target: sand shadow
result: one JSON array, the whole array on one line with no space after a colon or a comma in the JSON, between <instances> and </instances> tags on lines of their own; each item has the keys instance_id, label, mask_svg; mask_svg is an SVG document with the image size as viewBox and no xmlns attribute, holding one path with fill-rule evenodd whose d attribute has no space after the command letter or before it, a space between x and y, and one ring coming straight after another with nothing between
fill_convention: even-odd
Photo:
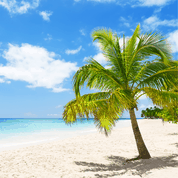
<instances>
[{"instance_id":1,"label":"sand shadow","mask_svg":"<svg viewBox=\"0 0 178 178\"><path fill-rule=\"evenodd\" d=\"M178 143L175 143L175 145L178 149Z\"/></svg>"},{"instance_id":2,"label":"sand shadow","mask_svg":"<svg viewBox=\"0 0 178 178\"><path fill-rule=\"evenodd\" d=\"M178 135L178 133L169 133L171 134L167 134L170 135Z\"/></svg>"},{"instance_id":3,"label":"sand shadow","mask_svg":"<svg viewBox=\"0 0 178 178\"><path fill-rule=\"evenodd\" d=\"M132 175L137 175L141 177L142 177L143 174L149 174L152 169L161 169L165 167L178 167L178 160L175 159L178 158L178 154L174 155L173 155L165 157L154 157L150 159L144 160L146 159L135 160L137 161L126 162L126 158L118 156L111 156L107 158L110 162L111 160L111 164L101 164L90 162L76 162L74 163L80 166L84 166L87 167L86 169L81 171L82 172L96 172L95 176L98 178L104 178L116 176L123 175L129 172ZM105 172L107 173L103 175L103 172ZM109 171L110 173L107 172ZM99 173L101 172L102 174Z\"/></svg>"}]
</instances>

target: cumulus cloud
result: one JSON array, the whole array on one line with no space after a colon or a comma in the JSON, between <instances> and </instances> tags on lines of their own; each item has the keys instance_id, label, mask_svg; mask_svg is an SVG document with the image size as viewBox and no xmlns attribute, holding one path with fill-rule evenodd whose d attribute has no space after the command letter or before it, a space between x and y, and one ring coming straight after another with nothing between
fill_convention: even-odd
<instances>
[{"instance_id":1,"label":"cumulus cloud","mask_svg":"<svg viewBox=\"0 0 178 178\"><path fill-rule=\"evenodd\" d=\"M32 3L31 3L27 1L22 0L21 2L17 2L16 0L0 0L0 5L7 9L11 14L21 14L28 13L26 12L30 9L34 9L38 7L39 5L39 0L33 0Z\"/></svg>"},{"instance_id":2,"label":"cumulus cloud","mask_svg":"<svg viewBox=\"0 0 178 178\"><path fill-rule=\"evenodd\" d=\"M101 64L104 65L108 62L107 61L103 54L102 53L100 43L96 42L93 42L93 46L94 46L97 52L97 54L93 56L94 59Z\"/></svg>"},{"instance_id":3,"label":"cumulus cloud","mask_svg":"<svg viewBox=\"0 0 178 178\"><path fill-rule=\"evenodd\" d=\"M18 81L24 81L30 84L26 87L33 88L38 87L42 87L50 89L54 92L61 92L66 90L68 89L63 88L62 85L64 80L68 78L69 78L72 73L73 72L78 70L77 64L76 63L66 62L64 60L56 59L55 58L57 55L53 52L48 52L45 48L37 46L33 46L29 44L22 44L21 46L10 44L9 45L9 49L5 51L4 51L2 56L7 60L7 64L5 65L0 64L0 76L2 76L6 79L8 79Z\"/></svg>"},{"instance_id":4,"label":"cumulus cloud","mask_svg":"<svg viewBox=\"0 0 178 178\"><path fill-rule=\"evenodd\" d=\"M45 20L46 21L50 21L50 18L49 17L54 13L50 11L41 11L40 13L39 11L39 15L41 15L44 21Z\"/></svg>"},{"instance_id":5,"label":"cumulus cloud","mask_svg":"<svg viewBox=\"0 0 178 178\"><path fill-rule=\"evenodd\" d=\"M143 24L143 28L146 30L150 29L154 30L155 29L159 26L164 26L177 27L178 25L178 19L166 20L161 21L155 14L154 16L152 16L144 20Z\"/></svg>"},{"instance_id":6,"label":"cumulus cloud","mask_svg":"<svg viewBox=\"0 0 178 178\"><path fill-rule=\"evenodd\" d=\"M75 54L79 52L82 48L82 46L81 46L75 50L70 50L68 49L64 52L69 55L70 54Z\"/></svg>"},{"instance_id":7,"label":"cumulus cloud","mask_svg":"<svg viewBox=\"0 0 178 178\"><path fill-rule=\"evenodd\" d=\"M106 59L102 53L99 53L93 56L93 58L98 62L103 65L105 65L107 63Z\"/></svg>"},{"instance_id":8,"label":"cumulus cloud","mask_svg":"<svg viewBox=\"0 0 178 178\"><path fill-rule=\"evenodd\" d=\"M178 52L178 30L176 30L168 34L168 40L170 43L171 44L173 53Z\"/></svg>"}]
</instances>

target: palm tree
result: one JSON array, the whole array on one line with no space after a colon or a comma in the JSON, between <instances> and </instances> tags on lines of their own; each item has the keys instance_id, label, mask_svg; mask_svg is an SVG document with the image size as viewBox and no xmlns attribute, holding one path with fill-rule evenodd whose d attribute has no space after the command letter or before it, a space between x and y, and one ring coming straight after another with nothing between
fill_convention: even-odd
<instances>
[{"instance_id":1,"label":"palm tree","mask_svg":"<svg viewBox=\"0 0 178 178\"><path fill-rule=\"evenodd\" d=\"M147 111L143 110L141 112L141 117L147 118L146 117L146 112Z\"/></svg>"},{"instance_id":2,"label":"palm tree","mask_svg":"<svg viewBox=\"0 0 178 178\"><path fill-rule=\"evenodd\" d=\"M173 86L175 82L174 80L174 76L177 69L172 63L170 49L163 36L158 33L150 33L140 34L140 25L138 25L135 30L132 37L127 42L123 35L123 47L120 46L120 38L110 30L102 29L95 30L92 34L93 40L94 41L98 40L102 51L107 61L107 67L105 67L92 58L87 61L89 63L79 68L73 78L73 88L76 98L65 105L63 115L64 123L71 124L75 122L78 115L89 118L89 116L94 116L94 120L97 127L102 131L104 130L106 137L110 133L112 128L124 110L129 110L131 122L139 155L136 159L148 159L151 157L142 138L136 118L134 109L137 109L138 99L144 94L151 93L155 91L160 91L159 96L163 95L160 89L163 85L169 86ZM101 91L99 92L91 93L81 96L80 89L84 86L90 89L96 89ZM157 58L153 61L146 61L149 57L157 55Z\"/></svg>"}]
</instances>

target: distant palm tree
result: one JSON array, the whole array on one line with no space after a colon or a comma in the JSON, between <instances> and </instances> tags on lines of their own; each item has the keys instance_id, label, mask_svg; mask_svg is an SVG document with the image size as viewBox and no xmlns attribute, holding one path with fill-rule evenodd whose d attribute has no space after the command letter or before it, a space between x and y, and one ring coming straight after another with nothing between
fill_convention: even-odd
<instances>
[{"instance_id":1,"label":"distant palm tree","mask_svg":"<svg viewBox=\"0 0 178 178\"><path fill-rule=\"evenodd\" d=\"M79 69L73 77L73 87L76 97L77 98L67 103L64 109L63 118L66 123L69 124L76 122L77 115L84 117L94 116L95 125L102 131L104 129L106 136L110 133L112 128L123 110L129 110L132 127L136 142L139 155L136 159L148 159L151 157L146 147L141 135L137 122L134 109L137 109L138 99L144 94L149 94L155 91L159 91L159 96L163 95L160 89L163 85L170 86L174 86L174 76L177 69L176 67L172 65L170 49L163 36L157 33L150 33L140 34L140 25L138 25L135 30L132 37L126 42L124 35L123 38L123 48L120 44L120 38L110 30L102 29L95 30L92 34L93 41L97 40L107 61L107 68L106 68L92 58L88 60L88 63ZM90 89L96 89L102 92L91 93L80 96L80 90L84 85ZM153 61L146 61L149 57L157 55L157 58Z\"/></svg>"},{"instance_id":2,"label":"distant palm tree","mask_svg":"<svg viewBox=\"0 0 178 178\"><path fill-rule=\"evenodd\" d=\"M146 112L147 111L143 110L141 112L141 117L145 117L146 119Z\"/></svg>"}]
</instances>

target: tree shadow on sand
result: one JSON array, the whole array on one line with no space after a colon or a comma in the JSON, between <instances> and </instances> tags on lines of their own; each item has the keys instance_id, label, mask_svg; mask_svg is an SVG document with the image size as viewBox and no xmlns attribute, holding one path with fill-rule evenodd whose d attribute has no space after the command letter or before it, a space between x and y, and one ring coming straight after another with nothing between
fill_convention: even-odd
<instances>
[{"instance_id":1,"label":"tree shadow on sand","mask_svg":"<svg viewBox=\"0 0 178 178\"><path fill-rule=\"evenodd\" d=\"M169 133L171 134L167 134L170 135L178 135L178 133Z\"/></svg>"},{"instance_id":2,"label":"tree shadow on sand","mask_svg":"<svg viewBox=\"0 0 178 178\"><path fill-rule=\"evenodd\" d=\"M143 174L149 174L152 169L161 169L165 167L178 167L178 154L173 155L164 157L154 157L150 159L141 159L133 161L127 162L126 163L126 158L118 156L112 156L108 157L108 160L111 161L111 164L101 164L90 162L75 162L75 164L87 167L86 169L81 171L82 172L96 172L95 176L98 178L104 178L122 175L128 173L132 175L137 175L141 177L142 177ZM108 174L109 170L111 173ZM105 172L106 172L106 174L102 174ZM100 173L101 171L101 175Z\"/></svg>"},{"instance_id":3,"label":"tree shadow on sand","mask_svg":"<svg viewBox=\"0 0 178 178\"><path fill-rule=\"evenodd\" d=\"M178 143L175 143L175 145L178 149Z\"/></svg>"}]
</instances>

